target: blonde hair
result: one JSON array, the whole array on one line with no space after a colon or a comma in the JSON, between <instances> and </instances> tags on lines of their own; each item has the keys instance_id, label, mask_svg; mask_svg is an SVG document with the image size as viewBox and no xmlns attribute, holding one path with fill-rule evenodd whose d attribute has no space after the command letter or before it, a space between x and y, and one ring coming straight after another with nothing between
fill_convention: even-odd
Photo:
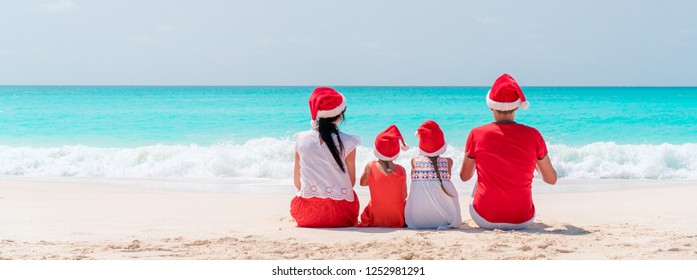
<instances>
[{"instance_id":1,"label":"blonde hair","mask_svg":"<svg viewBox=\"0 0 697 280\"><path fill-rule=\"evenodd\" d=\"M493 110L500 114L508 116L509 115L513 114L516 110L517 109L513 109L513 110L504 111L498 110Z\"/></svg>"}]
</instances>

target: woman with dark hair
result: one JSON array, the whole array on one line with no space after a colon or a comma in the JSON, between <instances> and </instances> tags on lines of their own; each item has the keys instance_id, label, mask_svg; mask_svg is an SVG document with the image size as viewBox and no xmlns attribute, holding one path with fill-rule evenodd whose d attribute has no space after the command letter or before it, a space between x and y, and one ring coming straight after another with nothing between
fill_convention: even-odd
<instances>
[{"instance_id":1,"label":"woman with dark hair","mask_svg":"<svg viewBox=\"0 0 697 280\"><path fill-rule=\"evenodd\" d=\"M296 142L294 170L294 183L298 191L296 195L292 200L290 212L299 227L344 227L356 225L359 211L359 201L353 189L356 180L355 175L355 149L361 143L359 138L339 131L338 126L344 119L344 114L346 107L346 101L343 95L333 89L326 87L321 87L314 90L309 100L313 129L298 133L294 136Z\"/></svg>"}]
</instances>

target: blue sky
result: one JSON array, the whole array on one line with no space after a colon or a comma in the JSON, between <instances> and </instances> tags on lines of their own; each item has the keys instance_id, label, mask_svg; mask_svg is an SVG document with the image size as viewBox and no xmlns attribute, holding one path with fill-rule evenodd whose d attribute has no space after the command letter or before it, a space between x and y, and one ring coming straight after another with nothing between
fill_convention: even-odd
<instances>
[{"instance_id":1,"label":"blue sky","mask_svg":"<svg viewBox=\"0 0 697 280\"><path fill-rule=\"evenodd\" d=\"M299 1L197 1L71 0L15 1L1 0L0 8L0 84L105 85L363 85L489 86L502 72L511 73L524 86L697 86L697 1Z\"/></svg>"}]
</instances>

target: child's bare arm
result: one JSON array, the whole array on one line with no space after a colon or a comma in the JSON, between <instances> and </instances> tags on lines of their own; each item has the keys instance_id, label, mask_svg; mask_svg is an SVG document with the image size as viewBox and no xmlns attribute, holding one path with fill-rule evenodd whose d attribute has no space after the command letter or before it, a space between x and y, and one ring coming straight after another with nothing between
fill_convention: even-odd
<instances>
[{"instance_id":1,"label":"child's bare arm","mask_svg":"<svg viewBox=\"0 0 697 280\"><path fill-rule=\"evenodd\" d=\"M547 155L545 155L545 157L537 161L537 164L536 168L538 172L541 176L544 182L549 183L547 184L554 185L557 181L557 175L555 170L553 166L552 165L551 161Z\"/></svg>"},{"instance_id":2,"label":"child's bare arm","mask_svg":"<svg viewBox=\"0 0 697 280\"><path fill-rule=\"evenodd\" d=\"M406 199L407 199L408 195L407 186L406 180L404 181L403 194L403 198Z\"/></svg>"},{"instance_id":3,"label":"child's bare arm","mask_svg":"<svg viewBox=\"0 0 697 280\"><path fill-rule=\"evenodd\" d=\"M294 168L294 184L297 189L300 190L301 186L300 177L300 157L298 153L296 152L295 151Z\"/></svg>"},{"instance_id":4,"label":"child's bare arm","mask_svg":"<svg viewBox=\"0 0 697 280\"><path fill-rule=\"evenodd\" d=\"M469 157L465 153L462 166L460 170L460 178L463 182L467 181L473 177L475 170L476 163L475 160Z\"/></svg>"},{"instance_id":5,"label":"child's bare arm","mask_svg":"<svg viewBox=\"0 0 697 280\"><path fill-rule=\"evenodd\" d=\"M362 186L368 186L368 180L370 169L370 164L372 163L370 163L365 166L364 171L360 179L360 183L358 183Z\"/></svg>"},{"instance_id":6,"label":"child's bare arm","mask_svg":"<svg viewBox=\"0 0 697 280\"><path fill-rule=\"evenodd\" d=\"M412 158L411 161L411 170L410 175L412 178L414 174L414 170L415 158Z\"/></svg>"}]
</instances>

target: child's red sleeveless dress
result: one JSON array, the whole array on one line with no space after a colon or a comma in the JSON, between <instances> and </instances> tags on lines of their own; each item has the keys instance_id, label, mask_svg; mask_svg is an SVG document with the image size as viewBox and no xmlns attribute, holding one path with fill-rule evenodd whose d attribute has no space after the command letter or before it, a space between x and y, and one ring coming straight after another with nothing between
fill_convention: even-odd
<instances>
[{"instance_id":1,"label":"child's red sleeveless dress","mask_svg":"<svg viewBox=\"0 0 697 280\"><path fill-rule=\"evenodd\" d=\"M370 165L370 170L368 178L368 183L371 199L361 215L361 221L359 226L364 227L404 227L404 222L405 194L406 174L405 170L402 166L398 165L394 171L389 174L384 174L378 165L378 161L373 161Z\"/></svg>"}]
</instances>

